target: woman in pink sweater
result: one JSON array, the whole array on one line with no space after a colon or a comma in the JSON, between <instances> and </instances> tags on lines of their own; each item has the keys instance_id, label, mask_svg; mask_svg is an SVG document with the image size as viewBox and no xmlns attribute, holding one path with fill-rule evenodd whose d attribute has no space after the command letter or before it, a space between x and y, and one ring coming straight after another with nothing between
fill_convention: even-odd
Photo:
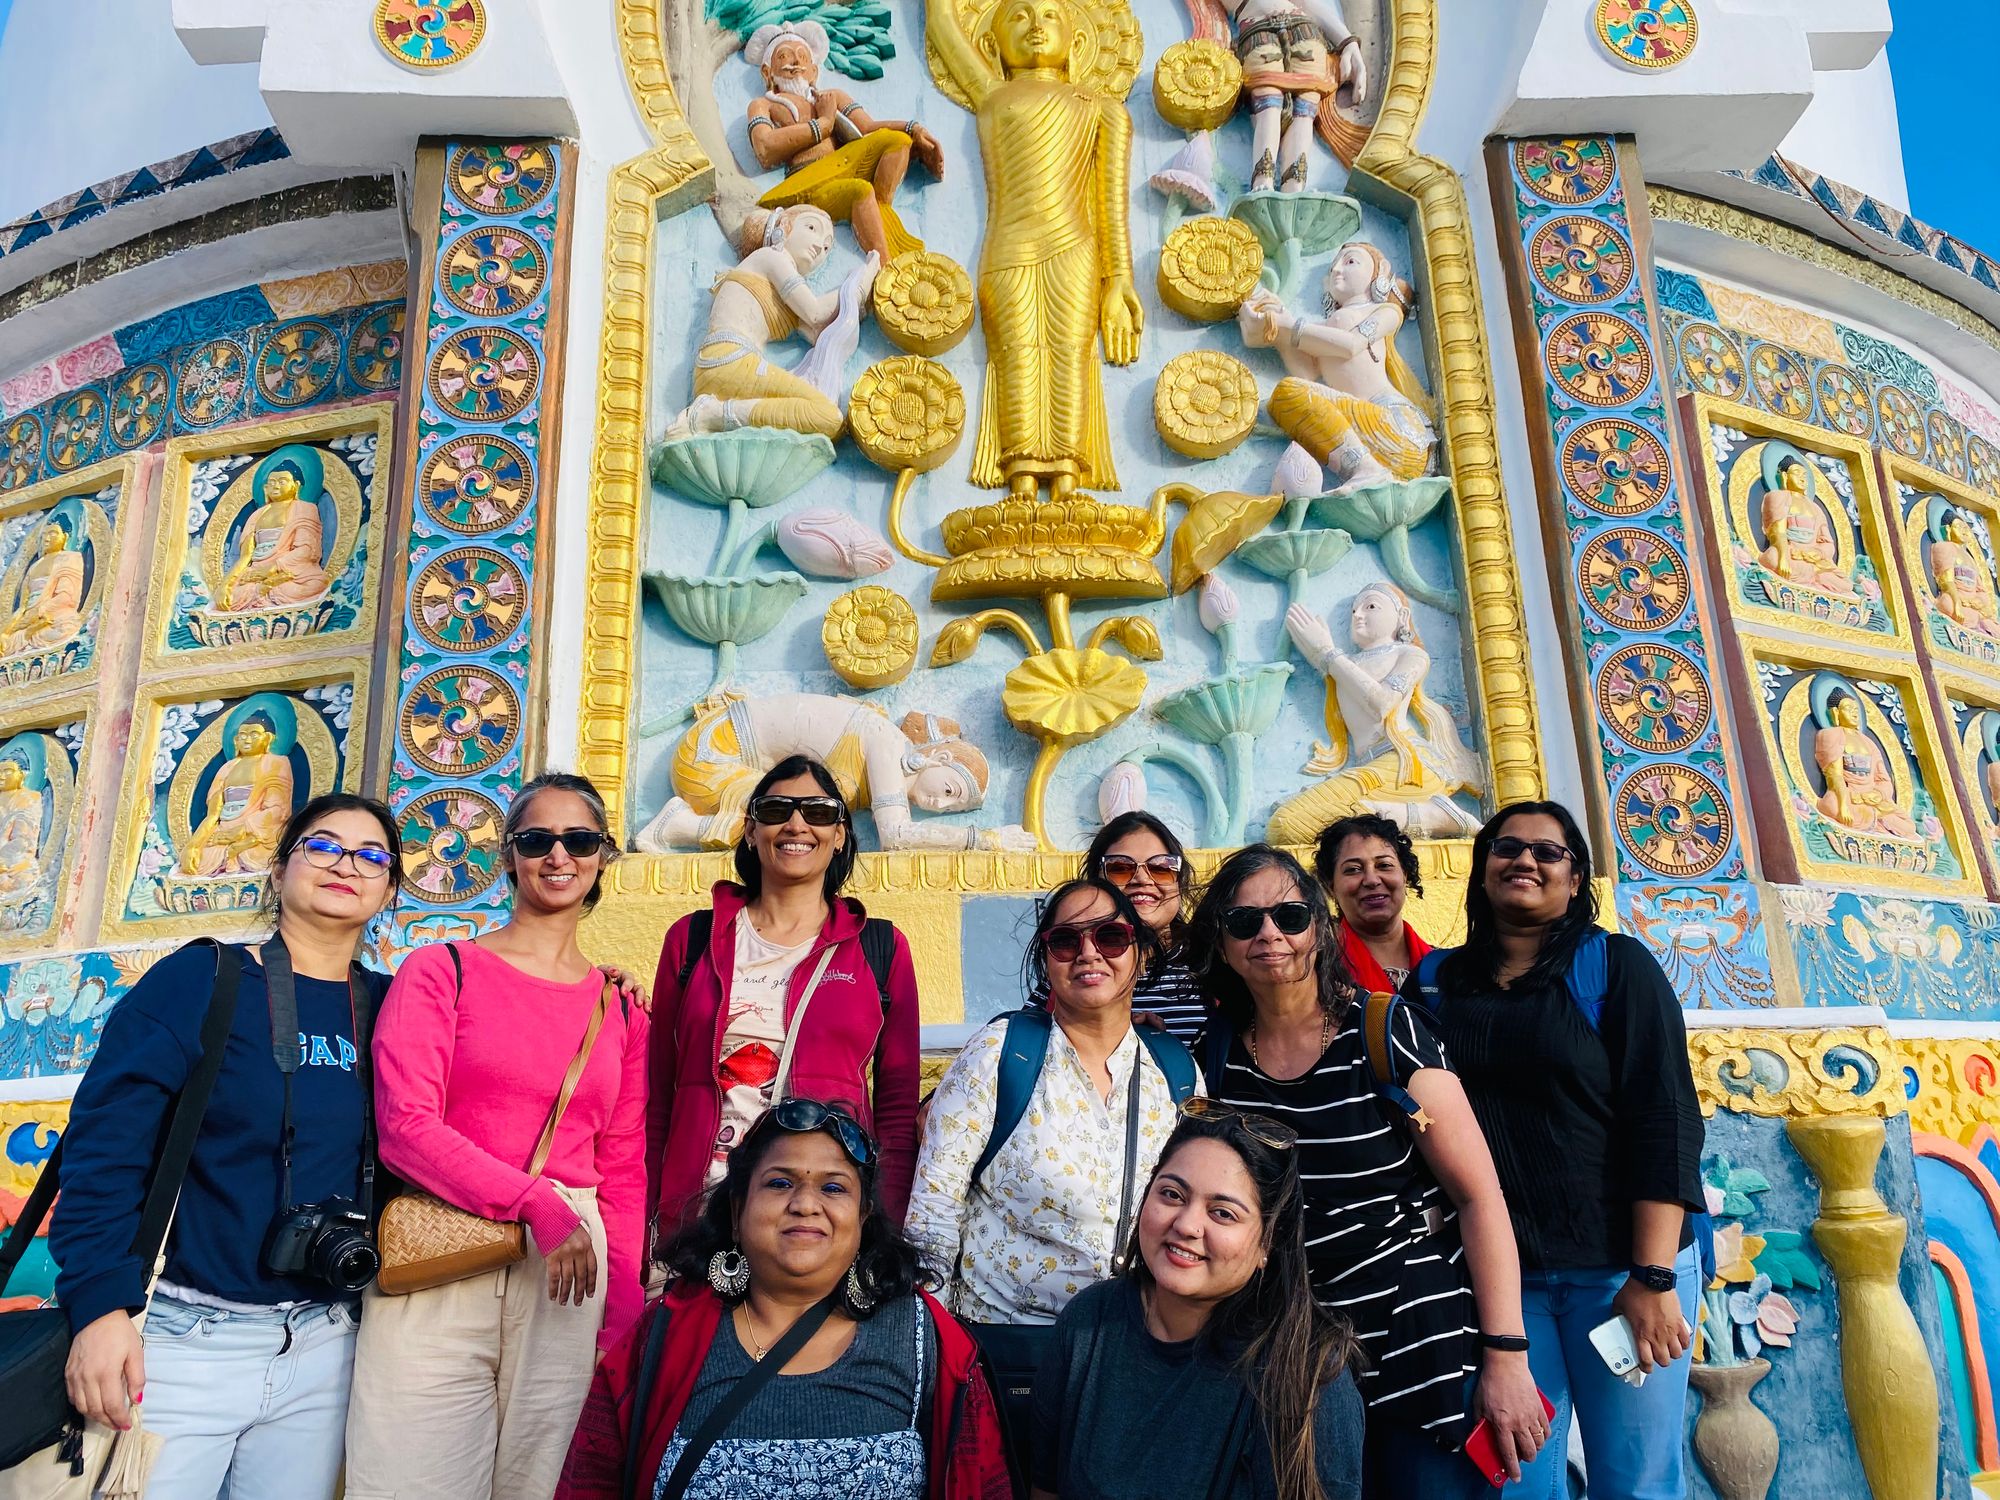
<instances>
[{"instance_id":1,"label":"woman in pink sweater","mask_svg":"<svg viewBox=\"0 0 2000 1500\"><path fill-rule=\"evenodd\" d=\"M645 1205L647 1013L615 992L539 1175L524 1170L611 978L583 955L576 937L580 918L596 901L603 868L615 855L602 798L582 777L552 772L525 785L507 815L502 848L515 903L509 923L470 942L424 947L406 958L389 991L374 1038L381 1156L388 1169L467 1213L525 1225L528 1257L510 1267L402 1296L368 1293L358 1341L347 1437L347 1500L549 1500L600 1349L615 1344L640 1311Z\"/></svg>"}]
</instances>

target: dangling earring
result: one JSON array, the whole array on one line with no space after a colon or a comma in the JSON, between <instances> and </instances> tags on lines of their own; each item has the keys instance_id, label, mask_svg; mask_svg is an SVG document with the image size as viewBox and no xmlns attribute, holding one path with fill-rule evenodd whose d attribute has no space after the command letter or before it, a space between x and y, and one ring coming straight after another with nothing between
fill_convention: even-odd
<instances>
[{"instance_id":1,"label":"dangling earring","mask_svg":"<svg viewBox=\"0 0 2000 1500\"><path fill-rule=\"evenodd\" d=\"M708 1264L707 1279L718 1295L733 1300L742 1298L747 1292L750 1282L750 1270L747 1260L739 1250L732 1248L715 1252Z\"/></svg>"},{"instance_id":2,"label":"dangling earring","mask_svg":"<svg viewBox=\"0 0 2000 1500\"><path fill-rule=\"evenodd\" d=\"M844 1299L849 1312L858 1318L864 1317L874 1308L876 1300L865 1287L860 1274L858 1259L846 1273Z\"/></svg>"}]
</instances>

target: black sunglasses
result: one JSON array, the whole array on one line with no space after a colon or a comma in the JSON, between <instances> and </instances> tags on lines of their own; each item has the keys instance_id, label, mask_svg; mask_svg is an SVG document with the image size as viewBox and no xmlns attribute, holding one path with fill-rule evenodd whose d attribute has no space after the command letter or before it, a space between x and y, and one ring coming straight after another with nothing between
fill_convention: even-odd
<instances>
[{"instance_id":1,"label":"black sunglasses","mask_svg":"<svg viewBox=\"0 0 2000 1500\"><path fill-rule=\"evenodd\" d=\"M1239 940L1251 940L1260 933L1267 915L1281 934L1296 935L1306 930L1312 923L1311 907L1303 901L1288 901L1266 907L1252 906L1237 906L1226 909L1222 914L1222 926L1229 936Z\"/></svg>"},{"instance_id":2,"label":"black sunglasses","mask_svg":"<svg viewBox=\"0 0 2000 1500\"><path fill-rule=\"evenodd\" d=\"M831 826L841 821L844 805L839 799L826 795L794 796L767 794L750 801L748 811L752 821L765 826L779 826L789 822L795 810L807 825L817 827Z\"/></svg>"},{"instance_id":3,"label":"black sunglasses","mask_svg":"<svg viewBox=\"0 0 2000 1500\"><path fill-rule=\"evenodd\" d=\"M1546 840L1525 840L1510 836L1495 838L1490 848L1490 856L1508 862L1518 859L1523 852L1532 851L1535 861L1543 865L1555 865L1574 858L1573 851L1563 844Z\"/></svg>"},{"instance_id":4,"label":"black sunglasses","mask_svg":"<svg viewBox=\"0 0 2000 1500\"><path fill-rule=\"evenodd\" d=\"M529 858L541 858L549 855L559 841L570 857L581 860L601 851L609 841L604 833L589 829L570 829L559 832L542 828L528 828L513 833L510 841L517 852Z\"/></svg>"},{"instance_id":5,"label":"black sunglasses","mask_svg":"<svg viewBox=\"0 0 2000 1500\"><path fill-rule=\"evenodd\" d=\"M1065 963L1074 962L1081 954L1083 942L1088 937L1098 954L1107 959L1114 960L1122 956L1133 946L1135 935L1131 925L1114 919L1087 926L1064 924L1048 928L1040 938L1050 958Z\"/></svg>"},{"instance_id":6,"label":"black sunglasses","mask_svg":"<svg viewBox=\"0 0 2000 1500\"><path fill-rule=\"evenodd\" d=\"M778 1127L792 1133L830 1132L856 1166L867 1168L875 1158L875 1146L865 1130L851 1118L819 1101L802 1098L789 1098L776 1105L771 1112Z\"/></svg>"}]
</instances>

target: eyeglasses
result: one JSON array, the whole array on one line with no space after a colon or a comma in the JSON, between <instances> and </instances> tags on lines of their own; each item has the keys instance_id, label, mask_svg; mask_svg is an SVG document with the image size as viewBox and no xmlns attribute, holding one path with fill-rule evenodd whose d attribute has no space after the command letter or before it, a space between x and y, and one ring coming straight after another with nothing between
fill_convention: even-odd
<instances>
[{"instance_id":1,"label":"eyeglasses","mask_svg":"<svg viewBox=\"0 0 2000 1500\"><path fill-rule=\"evenodd\" d=\"M841 821L844 805L839 799L828 796L789 796L771 794L755 798L749 805L749 815L754 822L766 826L779 826L789 822L795 810L807 825L817 827L831 826Z\"/></svg>"},{"instance_id":2,"label":"eyeglasses","mask_svg":"<svg viewBox=\"0 0 2000 1500\"><path fill-rule=\"evenodd\" d=\"M1100 874L1113 885L1122 889L1134 880L1142 867L1156 884L1178 884L1183 866L1182 857L1164 852L1141 861L1130 855L1108 854L1099 859Z\"/></svg>"},{"instance_id":3,"label":"eyeglasses","mask_svg":"<svg viewBox=\"0 0 2000 1500\"><path fill-rule=\"evenodd\" d=\"M865 1130L851 1118L819 1101L803 1098L787 1098L772 1109L773 1118L780 1128L793 1133L807 1133L829 1130L856 1166L867 1167L875 1158L875 1146Z\"/></svg>"},{"instance_id":4,"label":"eyeglasses","mask_svg":"<svg viewBox=\"0 0 2000 1500\"><path fill-rule=\"evenodd\" d=\"M1296 935L1305 931L1312 923L1312 910L1305 901L1288 901L1267 907L1251 906L1237 906L1226 909L1222 914L1222 926L1229 936L1246 942L1261 933L1267 915L1281 934Z\"/></svg>"},{"instance_id":5,"label":"eyeglasses","mask_svg":"<svg viewBox=\"0 0 2000 1500\"><path fill-rule=\"evenodd\" d=\"M1246 1111L1198 1094L1186 1100L1179 1107L1179 1117L1209 1123L1237 1126L1265 1145L1276 1150L1289 1150L1296 1146L1299 1134L1292 1127L1262 1114Z\"/></svg>"},{"instance_id":6,"label":"eyeglasses","mask_svg":"<svg viewBox=\"0 0 2000 1500\"><path fill-rule=\"evenodd\" d=\"M373 847L348 848L331 839L319 836L309 836L300 840L297 846L311 865L329 871L337 870L343 858L351 858L355 872L366 877L376 878L387 875L395 863L395 857L385 849Z\"/></svg>"},{"instance_id":7,"label":"eyeglasses","mask_svg":"<svg viewBox=\"0 0 2000 1500\"><path fill-rule=\"evenodd\" d=\"M1575 857L1573 851L1563 844L1545 840L1525 840L1515 837L1508 836L1495 839L1490 848L1490 857L1509 862L1518 859L1523 852L1532 851L1536 863L1544 865L1555 865Z\"/></svg>"},{"instance_id":8,"label":"eyeglasses","mask_svg":"<svg viewBox=\"0 0 2000 1500\"><path fill-rule=\"evenodd\" d=\"M559 832L543 828L531 828L517 831L510 840L517 853L535 859L548 856L559 841L570 858L581 860L599 852L608 841L605 835L598 831L589 829L572 829Z\"/></svg>"},{"instance_id":9,"label":"eyeglasses","mask_svg":"<svg viewBox=\"0 0 2000 1500\"><path fill-rule=\"evenodd\" d=\"M1065 924L1052 927L1042 934L1041 940L1049 956L1059 962L1070 963L1078 960L1087 937L1098 954L1107 959L1116 959L1124 955L1135 943L1134 928L1121 920L1108 920L1088 927Z\"/></svg>"}]
</instances>

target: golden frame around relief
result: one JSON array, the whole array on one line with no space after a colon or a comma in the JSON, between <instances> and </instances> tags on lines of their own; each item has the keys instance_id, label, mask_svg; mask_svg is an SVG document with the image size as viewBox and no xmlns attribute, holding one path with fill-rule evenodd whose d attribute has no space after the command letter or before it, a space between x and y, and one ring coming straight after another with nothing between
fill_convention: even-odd
<instances>
[{"instance_id":1,"label":"golden frame around relief","mask_svg":"<svg viewBox=\"0 0 2000 1500\"><path fill-rule=\"evenodd\" d=\"M31 681L15 681L5 666L0 666L0 687L9 713L31 700L66 697L95 683L103 645L103 601L115 582L128 533L127 516L142 498L134 488L143 462L137 453L99 461L0 498L0 526L27 512L52 508L70 498L87 497L115 485L119 492L117 512L107 533L100 537L93 528L91 542L99 556L84 602L85 621L98 629L89 663L79 671L66 671ZM0 610L13 601L11 585L26 561L19 561L0 574ZM24 538L23 559L29 556ZM88 619L94 609L97 619Z\"/></svg>"},{"instance_id":2,"label":"golden frame around relief","mask_svg":"<svg viewBox=\"0 0 2000 1500\"><path fill-rule=\"evenodd\" d=\"M1906 487L1940 497L1950 506L1970 512L1987 528L1989 547L2000 546L2000 501L1924 464L1881 450L1885 505L1903 573L1910 582L1915 627L1939 664L2000 679L2000 635L1988 635L1956 625L1938 606L1938 591L1928 559L1932 517L1912 509L1906 515L1902 490ZM1996 584L1989 550L1986 570L1988 586Z\"/></svg>"},{"instance_id":3,"label":"golden frame around relief","mask_svg":"<svg viewBox=\"0 0 2000 1500\"><path fill-rule=\"evenodd\" d=\"M1449 165L1414 148L1437 64L1437 0L1386 0L1392 38L1391 64L1378 119L1355 167L1350 189L1406 209L1426 307L1442 445L1450 463L1466 588L1465 627L1494 805L1543 795L1546 779L1508 507L1502 484L1494 417L1494 386L1464 184ZM664 54L659 6L649 0L615 0L625 74L656 145L613 171L608 196L604 326L586 552L589 560L577 767L604 792L614 829L623 833L636 683L642 534L648 491L644 450L648 412L653 244L656 223L706 201L714 175L674 96ZM1074 854L1010 855L981 852L935 855L864 853L856 869L855 890L957 892L1038 890L1073 870ZM614 868L613 890L706 890L704 855L632 856Z\"/></svg>"},{"instance_id":4,"label":"golden frame around relief","mask_svg":"<svg viewBox=\"0 0 2000 1500\"><path fill-rule=\"evenodd\" d=\"M138 917L124 916L148 829L152 823L158 797L169 797L169 824L199 816L171 781L158 784L152 774L163 714L169 705L234 700L258 694L288 694L319 687L349 686L348 724L337 747L330 731L314 716L315 730L300 732L312 751L339 750L338 790L359 792L366 752L371 660L350 656L284 662L267 660L226 672L181 676L143 685L133 706L126 764L118 795L119 814L104 884L104 916L95 940L100 944L207 935L234 937L269 925L257 910L235 907ZM190 744L190 751L213 735L219 744L224 717L215 717ZM303 789L294 787L294 805L304 805ZM216 877L246 883L249 877Z\"/></svg>"},{"instance_id":5,"label":"golden frame around relief","mask_svg":"<svg viewBox=\"0 0 2000 1500\"><path fill-rule=\"evenodd\" d=\"M6 713L0 715L0 747L22 733L50 733L67 723L82 723L83 731L74 774L69 773L68 805L51 826L50 834L62 840L62 857L55 877L49 919L32 931L16 931L0 924L0 954L20 951L24 957L47 951L51 942L60 941L64 920L72 915L67 897L77 864L84 827L84 813L90 790L96 721L95 692L75 690L63 696L17 705L9 700Z\"/></svg>"},{"instance_id":6,"label":"golden frame around relief","mask_svg":"<svg viewBox=\"0 0 2000 1500\"><path fill-rule=\"evenodd\" d=\"M2000 889L2000 723L2000 682L1953 669L1948 663L1935 663L1930 677L1937 696L1941 730L1947 754L1958 776L1958 788L1968 811L1968 823L1980 856L1981 866L1993 888ZM1980 715L1994 714L1993 724L1982 724ZM1968 715L1962 722L1960 710Z\"/></svg>"},{"instance_id":7,"label":"golden frame around relief","mask_svg":"<svg viewBox=\"0 0 2000 1500\"><path fill-rule=\"evenodd\" d=\"M1801 880L1880 887L1912 895L1984 898L1984 882L1929 696L1911 661L1847 651L1819 644L1739 634L1748 693L1752 693L1760 744L1766 757L1775 804L1760 808L1760 833L1770 838L1769 822L1781 821ZM1914 870L1872 870L1858 862L1820 857L1808 848L1792 800L1794 790L1804 796L1814 785L1797 744L1810 706L1811 678L1823 670L1894 687L1909 731L1910 750L1961 873L1955 877ZM1910 771L1896 756L1902 743L1879 704L1864 691L1860 696L1863 729L1874 736L1892 763L1889 768L1901 805L1908 806L1915 785ZM1762 696L1761 662L1768 662L1801 674L1801 681L1779 705L1777 726Z\"/></svg>"},{"instance_id":8,"label":"golden frame around relief","mask_svg":"<svg viewBox=\"0 0 2000 1500\"><path fill-rule=\"evenodd\" d=\"M1873 449L1864 441L1716 397L1692 397L1696 423L1688 445L1701 468L1703 507L1728 608L1735 623L1769 630L1804 633L1857 646L1908 654L1912 649L1911 633L1901 590L1892 576L1900 556L1889 535L1890 508L1882 494ZM1838 458L1849 476L1859 522L1847 516L1834 494L1829 510L1840 562L1851 568L1858 555L1865 555L1874 569L1887 629L1876 629L1782 608L1746 593L1735 551L1745 537L1762 544L1754 518L1749 514L1748 491L1759 479L1738 464L1726 482L1715 454L1711 430L1716 424L1747 433L1753 441L1782 441L1806 453ZM1798 584L1798 594L1838 610L1842 602L1820 591Z\"/></svg>"},{"instance_id":9,"label":"golden frame around relief","mask_svg":"<svg viewBox=\"0 0 2000 1500\"><path fill-rule=\"evenodd\" d=\"M397 433L395 403L378 400L170 440L160 487L141 667L148 676L164 672L210 671L251 660L289 659L336 650L350 650L374 642ZM290 443L313 444L370 431L377 437L373 473L364 492L343 464L329 469L329 485L367 501L367 526L351 526L347 516L324 554L334 580L357 546L366 547L366 562L353 621L335 630L169 650L165 638L178 612L179 583L191 546L186 521L194 469L203 461L232 454L264 454ZM211 570L222 557L223 538L234 515L258 502L249 492L252 466L217 499L204 525L204 571Z\"/></svg>"}]
</instances>

